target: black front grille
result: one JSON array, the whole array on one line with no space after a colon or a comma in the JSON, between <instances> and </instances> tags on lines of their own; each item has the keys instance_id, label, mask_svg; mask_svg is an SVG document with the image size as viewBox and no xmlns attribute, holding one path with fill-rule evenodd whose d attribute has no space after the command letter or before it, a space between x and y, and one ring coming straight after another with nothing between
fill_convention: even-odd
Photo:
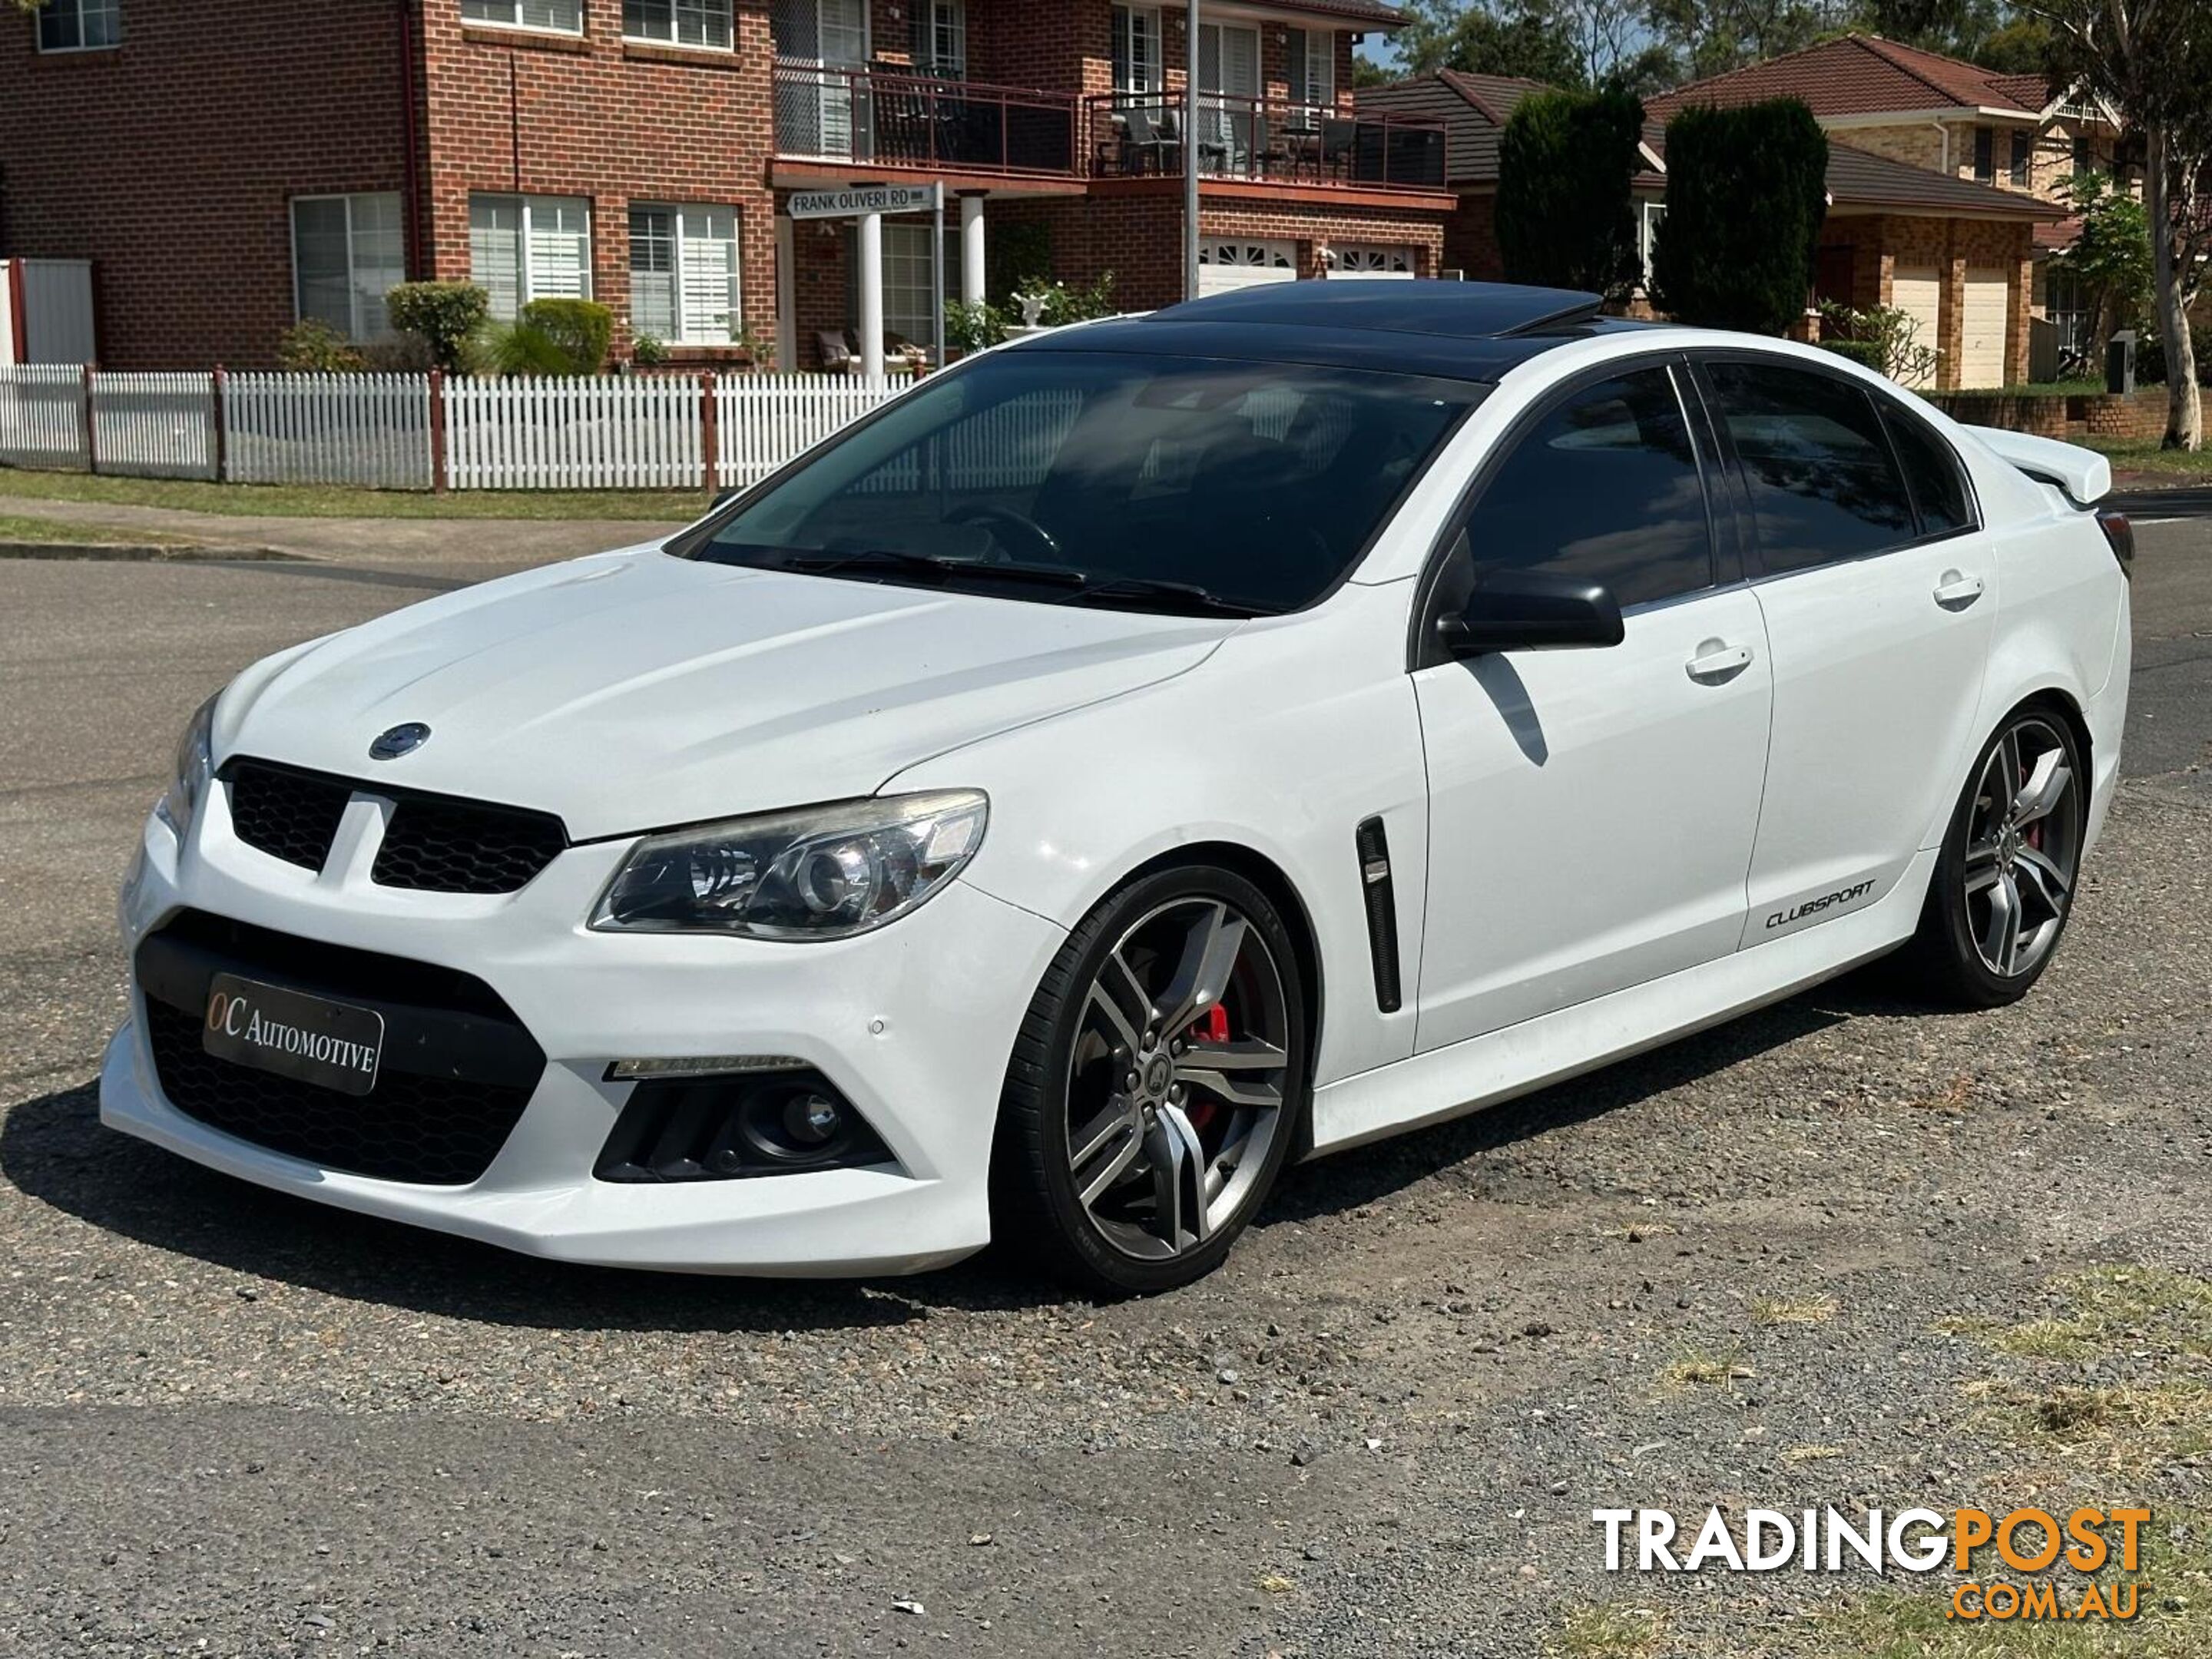
<instances>
[{"instance_id":1,"label":"black front grille","mask_svg":"<svg viewBox=\"0 0 2212 1659\"><path fill-rule=\"evenodd\" d=\"M374 864L371 878L380 885L410 890L471 894L501 894L520 890L567 847L561 822L546 815L417 797L400 800Z\"/></svg>"},{"instance_id":2,"label":"black front grille","mask_svg":"<svg viewBox=\"0 0 2212 1659\"><path fill-rule=\"evenodd\" d=\"M163 1094L177 1109L211 1127L320 1166L391 1181L433 1185L465 1185L481 1178L519 1121L544 1070L544 1053L489 985L454 970L282 934L196 912L185 912L142 944L136 961L149 1043ZM350 1096L220 1059L204 1051L202 1034L210 981L221 972L377 1010L386 1022L382 1064L374 1088L366 1096Z\"/></svg>"},{"instance_id":3,"label":"black front grille","mask_svg":"<svg viewBox=\"0 0 2212 1659\"><path fill-rule=\"evenodd\" d=\"M394 802L394 809L370 875L376 884L410 890L483 895L518 892L568 845L564 825L550 814L356 781L252 760L239 760L227 767L234 830L241 841L274 856L312 871L324 867L347 802L357 792Z\"/></svg>"},{"instance_id":4,"label":"black front grille","mask_svg":"<svg viewBox=\"0 0 2212 1659\"><path fill-rule=\"evenodd\" d=\"M240 840L270 855L309 870L320 870L326 860L353 789L343 781L243 761L228 770L230 809L234 830Z\"/></svg>"}]
</instances>

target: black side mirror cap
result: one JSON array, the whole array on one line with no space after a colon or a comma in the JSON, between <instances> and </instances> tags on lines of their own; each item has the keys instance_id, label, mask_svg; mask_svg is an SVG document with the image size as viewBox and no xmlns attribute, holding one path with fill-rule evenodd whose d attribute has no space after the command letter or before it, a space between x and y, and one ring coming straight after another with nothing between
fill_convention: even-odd
<instances>
[{"instance_id":1,"label":"black side mirror cap","mask_svg":"<svg viewBox=\"0 0 2212 1659\"><path fill-rule=\"evenodd\" d=\"M1436 624L1438 644L1451 656L1462 659L1500 651L1612 647L1625 639L1625 627L1617 599L1605 585L1543 570L1492 569L1483 573L1461 614L1440 616Z\"/></svg>"}]
</instances>

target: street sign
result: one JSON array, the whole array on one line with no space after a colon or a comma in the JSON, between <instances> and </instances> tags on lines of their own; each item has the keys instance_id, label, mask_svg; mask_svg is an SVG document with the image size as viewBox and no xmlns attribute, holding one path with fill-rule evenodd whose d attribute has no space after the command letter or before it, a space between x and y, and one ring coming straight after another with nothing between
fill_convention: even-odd
<instances>
[{"instance_id":1,"label":"street sign","mask_svg":"<svg viewBox=\"0 0 2212 1659\"><path fill-rule=\"evenodd\" d=\"M787 216L794 220L857 217L874 214L905 214L928 211L939 203L938 186L933 185L883 185L818 191L793 191L788 199Z\"/></svg>"}]
</instances>

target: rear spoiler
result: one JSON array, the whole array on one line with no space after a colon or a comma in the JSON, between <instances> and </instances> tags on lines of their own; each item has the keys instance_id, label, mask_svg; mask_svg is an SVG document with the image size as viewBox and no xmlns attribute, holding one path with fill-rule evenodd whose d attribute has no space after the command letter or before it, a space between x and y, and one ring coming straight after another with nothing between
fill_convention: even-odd
<instances>
[{"instance_id":1,"label":"rear spoiler","mask_svg":"<svg viewBox=\"0 0 2212 1659\"><path fill-rule=\"evenodd\" d=\"M1972 425L1966 428L1998 457L2034 479L2057 486L2078 505L2089 507L2111 491L2112 469L2106 457L2083 447L2018 432Z\"/></svg>"}]
</instances>

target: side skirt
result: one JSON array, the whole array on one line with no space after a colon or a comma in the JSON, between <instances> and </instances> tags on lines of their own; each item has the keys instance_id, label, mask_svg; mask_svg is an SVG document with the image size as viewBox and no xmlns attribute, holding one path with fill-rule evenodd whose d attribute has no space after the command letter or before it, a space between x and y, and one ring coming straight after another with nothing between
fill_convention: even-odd
<instances>
[{"instance_id":1,"label":"side skirt","mask_svg":"<svg viewBox=\"0 0 2212 1659\"><path fill-rule=\"evenodd\" d=\"M1782 1000L1893 950L1915 932L1938 854L1932 850L1919 854L1883 900L1863 911L1647 982L1330 1084L1316 1091L1312 1106L1315 1155L1338 1151L1470 1113L1653 1048Z\"/></svg>"}]
</instances>

